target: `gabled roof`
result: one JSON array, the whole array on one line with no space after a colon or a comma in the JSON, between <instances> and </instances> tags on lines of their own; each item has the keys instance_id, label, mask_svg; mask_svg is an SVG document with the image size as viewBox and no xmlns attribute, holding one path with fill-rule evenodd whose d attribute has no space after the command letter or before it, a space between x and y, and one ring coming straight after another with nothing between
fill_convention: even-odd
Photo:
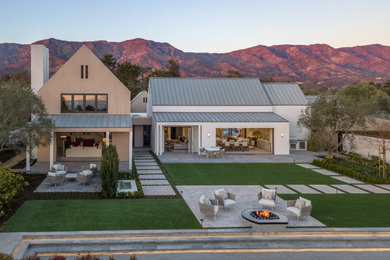
<instances>
[{"instance_id":1,"label":"gabled roof","mask_svg":"<svg viewBox=\"0 0 390 260\"><path fill-rule=\"evenodd\" d=\"M307 105L307 101L305 96L301 89L297 83L279 82L261 82L264 88L267 93L270 100L273 105Z\"/></svg>"},{"instance_id":2,"label":"gabled roof","mask_svg":"<svg viewBox=\"0 0 390 260\"><path fill-rule=\"evenodd\" d=\"M152 114L157 122L288 122L287 120L274 113L270 112L230 112L203 113L195 113L185 112L181 113L165 112L156 112Z\"/></svg>"},{"instance_id":3,"label":"gabled roof","mask_svg":"<svg viewBox=\"0 0 390 260\"><path fill-rule=\"evenodd\" d=\"M149 90L152 100L152 104L156 106L260 106L283 105L307 105L307 101L303 93L298 84L294 83L276 83L278 82L264 83L260 82L257 78L151 78L149 82Z\"/></svg>"},{"instance_id":4,"label":"gabled roof","mask_svg":"<svg viewBox=\"0 0 390 260\"><path fill-rule=\"evenodd\" d=\"M149 91L152 96L152 104L162 106L166 105L181 106L267 106L271 104L259 80L252 78L151 78L149 82Z\"/></svg>"},{"instance_id":5,"label":"gabled roof","mask_svg":"<svg viewBox=\"0 0 390 260\"><path fill-rule=\"evenodd\" d=\"M140 92L131 100L131 103L135 102L135 101L147 91L144 90Z\"/></svg>"}]
</instances>

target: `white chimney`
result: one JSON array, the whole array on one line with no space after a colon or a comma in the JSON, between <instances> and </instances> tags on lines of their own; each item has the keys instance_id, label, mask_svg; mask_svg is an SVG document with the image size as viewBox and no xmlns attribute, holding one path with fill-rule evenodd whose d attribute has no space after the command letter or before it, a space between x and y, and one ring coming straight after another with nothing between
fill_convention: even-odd
<instances>
[{"instance_id":1,"label":"white chimney","mask_svg":"<svg viewBox=\"0 0 390 260\"><path fill-rule=\"evenodd\" d=\"M32 44L31 47L31 87L34 92L37 93L40 88L48 81L49 77L49 50L44 45L36 44Z\"/></svg>"}]
</instances>

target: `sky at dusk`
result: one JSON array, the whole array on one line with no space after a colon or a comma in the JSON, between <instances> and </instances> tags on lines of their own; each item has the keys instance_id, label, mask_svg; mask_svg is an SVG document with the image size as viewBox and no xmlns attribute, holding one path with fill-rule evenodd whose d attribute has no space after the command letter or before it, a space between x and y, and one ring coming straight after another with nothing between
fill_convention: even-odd
<instances>
[{"instance_id":1,"label":"sky at dusk","mask_svg":"<svg viewBox=\"0 0 390 260\"><path fill-rule=\"evenodd\" d=\"M201 52L226 52L258 45L303 44L325 43L335 47L344 47L377 43L390 46L390 0L328 0L324 1L308 0L277 0L271 1L253 0L199 0L195 1L177 0L122 0L71 0L63 1L1 0L0 31L0 42L29 43L48 38L76 41L104 40L111 41L122 41L137 38L142 38L162 42L167 42L184 51Z\"/></svg>"}]
</instances>

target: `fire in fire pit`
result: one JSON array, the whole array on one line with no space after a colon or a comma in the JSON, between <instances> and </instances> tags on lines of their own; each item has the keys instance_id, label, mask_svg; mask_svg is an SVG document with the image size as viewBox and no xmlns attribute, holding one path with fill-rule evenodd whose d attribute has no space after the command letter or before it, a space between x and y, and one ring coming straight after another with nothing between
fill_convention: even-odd
<instances>
[{"instance_id":1,"label":"fire in fire pit","mask_svg":"<svg viewBox=\"0 0 390 260\"><path fill-rule=\"evenodd\" d=\"M262 219L260 220L267 219L278 219L280 218L276 215L268 211L263 211L255 210L257 211L253 211L249 214L253 217L257 219Z\"/></svg>"}]
</instances>

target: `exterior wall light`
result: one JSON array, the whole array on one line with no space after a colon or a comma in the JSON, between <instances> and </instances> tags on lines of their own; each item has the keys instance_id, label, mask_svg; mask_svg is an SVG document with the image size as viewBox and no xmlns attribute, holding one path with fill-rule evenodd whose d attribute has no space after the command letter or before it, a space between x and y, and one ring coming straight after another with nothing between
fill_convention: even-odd
<instances>
[{"instance_id":1,"label":"exterior wall light","mask_svg":"<svg viewBox=\"0 0 390 260\"><path fill-rule=\"evenodd\" d=\"M284 133L282 131L281 135L282 139L284 137Z\"/></svg>"},{"instance_id":2,"label":"exterior wall light","mask_svg":"<svg viewBox=\"0 0 390 260\"><path fill-rule=\"evenodd\" d=\"M207 134L207 137L210 137L211 135L209 131Z\"/></svg>"}]
</instances>

